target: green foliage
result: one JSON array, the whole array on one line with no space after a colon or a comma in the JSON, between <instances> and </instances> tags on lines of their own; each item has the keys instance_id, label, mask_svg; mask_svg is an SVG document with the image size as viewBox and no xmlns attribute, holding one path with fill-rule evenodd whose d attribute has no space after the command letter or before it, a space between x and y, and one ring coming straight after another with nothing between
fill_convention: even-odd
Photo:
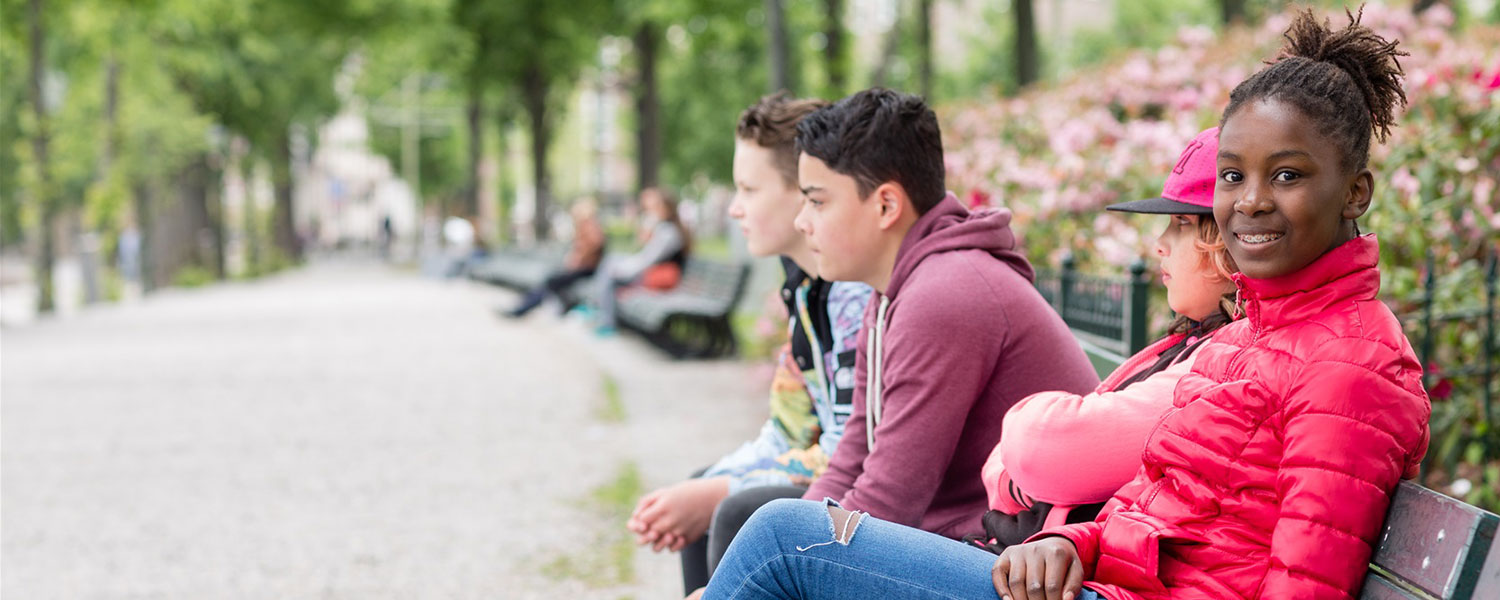
<instances>
[{"instance_id":1,"label":"green foliage","mask_svg":"<svg viewBox=\"0 0 1500 600\"><path fill-rule=\"evenodd\" d=\"M289 126L299 123L311 125L337 108L337 99L332 88L333 75L350 48L349 37L328 34L339 30L340 15L321 10L302 10L307 3L288 3L271 0L233 1L163 0L165 7L156 20L171 52L163 56L180 90L193 99L195 106L230 130L247 138L260 156L277 161L288 142Z\"/></svg>"},{"instance_id":2,"label":"green foliage","mask_svg":"<svg viewBox=\"0 0 1500 600\"><path fill-rule=\"evenodd\" d=\"M661 103L662 181L677 187L705 178L717 182L729 182L731 175L735 124L740 113L769 89L769 67L766 59L763 3L758 0L727 0L702 7L708 10L666 28L666 43L661 48L658 71Z\"/></svg>"},{"instance_id":3,"label":"green foliage","mask_svg":"<svg viewBox=\"0 0 1500 600\"><path fill-rule=\"evenodd\" d=\"M601 422L614 424L624 422L627 417L626 409L616 380L608 374L603 374L601 380L601 401L594 411L594 417Z\"/></svg>"},{"instance_id":4,"label":"green foliage","mask_svg":"<svg viewBox=\"0 0 1500 600\"><path fill-rule=\"evenodd\" d=\"M215 274L205 268L194 266L190 266L179 270L175 275L173 283L178 287L191 288L201 287L213 283L216 279Z\"/></svg>"},{"instance_id":5,"label":"green foliage","mask_svg":"<svg viewBox=\"0 0 1500 600\"><path fill-rule=\"evenodd\" d=\"M934 93L939 99L968 98L999 94L1016 88L1017 76L1014 55L1015 33L1014 18L1010 15L1010 2L985 3L979 17L986 26L983 31L965 35L964 46L969 51L964 54L964 65L950 69L939 69L934 80ZM1040 50L1044 74L1048 55L1044 45Z\"/></svg>"},{"instance_id":6,"label":"green foliage","mask_svg":"<svg viewBox=\"0 0 1500 600\"><path fill-rule=\"evenodd\" d=\"M1154 49L1174 40L1177 33L1184 26L1207 26L1219 21L1219 0L1135 0L1115 3L1114 22L1108 28L1078 31L1070 41L1070 47L1060 59L1059 69L1066 71L1111 60L1130 50L1141 48Z\"/></svg>"},{"instance_id":7,"label":"green foliage","mask_svg":"<svg viewBox=\"0 0 1500 600\"><path fill-rule=\"evenodd\" d=\"M19 116L22 111L28 108L26 96L27 82L26 59L22 52L24 45L12 31L16 19L11 17L0 30L0 247L20 243L23 230L20 178L23 166L19 150L25 142ZM11 4L3 5L7 15L18 14L9 10Z\"/></svg>"}]
</instances>

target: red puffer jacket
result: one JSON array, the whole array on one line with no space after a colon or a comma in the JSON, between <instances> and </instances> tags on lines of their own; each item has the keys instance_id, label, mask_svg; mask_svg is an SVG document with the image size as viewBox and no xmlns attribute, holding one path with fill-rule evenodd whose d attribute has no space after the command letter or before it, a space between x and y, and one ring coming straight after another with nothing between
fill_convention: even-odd
<instances>
[{"instance_id":1,"label":"red puffer jacket","mask_svg":"<svg viewBox=\"0 0 1500 600\"><path fill-rule=\"evenodd\" d=\"M1297 273L1263 281L1236 276L1247 318L1227 326L1199 351L1197 362L1175 389L1173 405L1147 439L1141 473L1114 496L1097 521L1047 530L1034 537L1061 535L1074 542L1087 569L1088 587L1113 600L1140 598L1352 598L1358 590L1393 490L1403 476L1413 476L1427 447L1430 404L1421 384L1421 369L1392 312L1378 300L1378 245L1371 234L1339 246Z\"/></svg>"}]
</instances>

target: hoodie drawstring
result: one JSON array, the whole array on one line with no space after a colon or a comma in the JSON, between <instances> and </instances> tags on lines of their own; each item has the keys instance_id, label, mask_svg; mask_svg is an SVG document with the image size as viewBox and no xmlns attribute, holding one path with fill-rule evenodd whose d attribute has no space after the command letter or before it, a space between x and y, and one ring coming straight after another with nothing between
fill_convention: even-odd
<instances>
[{"instance_id":1,"label":"hoodie drawstring","mask_svg":"<svg viewBox=\"0 0 1500 600\"><path fill-rule=\"evenodd\" d=\"M867 407L866 422L867 446L871 452L875 449L874 430L880 424L883 392L882 374L883 364L883 334L889 301L887 296L881 294L874 331L867 338L866 359L870 368L867 369L866 401Z\"/></svg>"}]
</instances>

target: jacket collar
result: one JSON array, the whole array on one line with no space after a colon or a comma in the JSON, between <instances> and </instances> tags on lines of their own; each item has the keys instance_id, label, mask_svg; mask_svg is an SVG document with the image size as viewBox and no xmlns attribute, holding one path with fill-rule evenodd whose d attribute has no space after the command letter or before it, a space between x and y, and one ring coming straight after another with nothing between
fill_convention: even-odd
<instances>
[{"instance_id":1,"label":"jacket collar","mask_svg":"<svg viewBox=\"0 0 1500 600\"><path fill-rule=\"evenodd\" d=\"M1307 320L1336 303L1374 299L1379 290L1380 280L1378 268L1379 246L1374 234L1365 234L1329 251L1307 266L1295 272L1274 278L1254 279L1237 272L1233 278L1239 289L1246 315L1255 330L1274 328Z\"/></svg>"},{"instance_id":2,"label":"jacket collar","mask_svg":"<svg viewBox=\"0 0 1500 600\"><path fill-rule=\"evenodd\" d=\"M795 299L798 289L810 282L816 285L816 281L809 277L807 273L798 266L796 262L785 256L780 257L785 275L784 282L780 294L780 298L787 308L789 315L794 321L797 317L797 309Z\"/></svg>"}]
</instances>

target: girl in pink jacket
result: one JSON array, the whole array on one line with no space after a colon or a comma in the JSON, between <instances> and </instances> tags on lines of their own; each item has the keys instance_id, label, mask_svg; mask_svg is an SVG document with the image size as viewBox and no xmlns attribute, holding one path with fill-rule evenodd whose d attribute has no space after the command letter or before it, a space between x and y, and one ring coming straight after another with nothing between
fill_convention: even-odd
<instances>
[{"instance_id":1,"label":"girl in pink jacket","mask_svg":"<svg viewBox=\"0 0 1500 600\"><path fill-rule=\"evenodd\" d=\"M1195 352L1217 329L1233 320L1235 291L1231 276L1236 270L1213 219L1213 191L1217 177L1218 127L1202 131L1184 149L1158 197L1111 205L1108 210L1169 215L1171 220L1155 245L1170 308L1179 316L1164 337L1126 360L1090 394L1082 395L1060 391L1037 393L1011 407L1002 424L1002 435L982 473L992 510L983 516L984 534L967 538L995 552L1020 543L1046 527L1093 520L1111 494L1129 481L1141 467L1140 452L1149 431L1171 406L1173 388L1194 364Z\"/></svg>"},{"instance_id":2,"label":"girl in pink jacket","mask_svg":"<svg viewBox=\"0 0 1500 600\"><path fill-rule=\"evenodd\" d=\"M1360 235L1355 220L1369 208L1375 179L1366 164L1372 136L1383 139L1394 122L1396 105L1405 101L1396 45L1367 29L1352 15L1348 26L1334 31L1307 11L1293 22L1281 57L1234 89L1222 120L1214 211L1228 248L1242 272L1235 276L1246 318L1224 328L1200 352L1192 370L1176 387L1172 408L1147 437L1142 470L1102 511L1097 521L1048 529L1031 542L1007 549L993 566L994 591L1008 598L1310 598L1349 599L1357 596L1393 491L1403 476L1414 476L1427 447L1430 404L1421 384L1421 368L1393 313L1379 300L1378 246L1373 235Z\"/></svg>"}]
</instances>

